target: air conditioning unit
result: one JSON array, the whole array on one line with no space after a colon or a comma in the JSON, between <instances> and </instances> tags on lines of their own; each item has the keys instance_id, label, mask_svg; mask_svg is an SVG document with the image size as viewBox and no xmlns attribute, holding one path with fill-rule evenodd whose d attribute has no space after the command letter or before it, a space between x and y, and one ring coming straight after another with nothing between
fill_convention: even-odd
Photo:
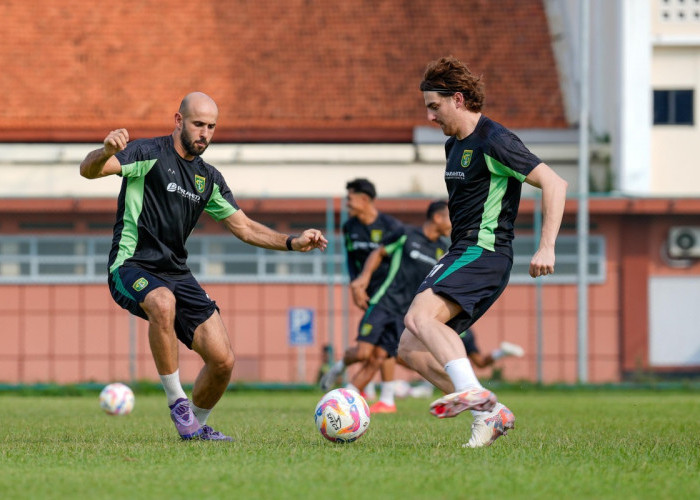
<instances>
[{"instance_id":1,"label":"air conditioning unit","mask_svg":"<svg viewBox=\"0 0 700 500\"><path fill-rule=\"evenodd\" d=\"M700 227L684 226L670 227L668 238L668 253L671 258L700 258Z\"/></svg>"}]
</instances>

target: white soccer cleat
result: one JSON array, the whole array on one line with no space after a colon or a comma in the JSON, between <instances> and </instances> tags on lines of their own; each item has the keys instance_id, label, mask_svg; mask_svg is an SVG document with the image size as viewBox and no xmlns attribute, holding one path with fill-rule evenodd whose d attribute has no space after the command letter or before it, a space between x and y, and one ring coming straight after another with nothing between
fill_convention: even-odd
<instances>
[{"instance_id":1,"label":"white soccer cleat","mask_svg":"<svg viewBox=\"0 0 700 500\"><path fill-rule=\"evenodd\" d=\"M502 435L506 435L507 431L514 428L515 417L511 411L501 403L497 403L491 412L486 415L476 417L471 426L471 436L469 441L462 447L471 448L477 448L490 446L496 439Z\"/></svg>"},{"instance_id":2,"label":"white soccer cleat","mask_svg":"<svg viewBox=\"0 0 700 500\"><path fill-rule=\"evenodd\" d=\"M491 411L497 403L496 395L492 392L483 388L478 388L449 394L433 402L430 406L430 413L439 418L451 418L466 410L487 411Z\"/></svg>"},{"instance_id":3,"label":"white soccer cleat","mask_svg":"<svg viewBox=\"0 0 700 500\"><path fill-rule=\"evenodd\" d=\"M524 354L524 349L519 345L503 341L500 345L500 350L506 355L511 356L522 357Z\"/></svg>"}]
</instances>

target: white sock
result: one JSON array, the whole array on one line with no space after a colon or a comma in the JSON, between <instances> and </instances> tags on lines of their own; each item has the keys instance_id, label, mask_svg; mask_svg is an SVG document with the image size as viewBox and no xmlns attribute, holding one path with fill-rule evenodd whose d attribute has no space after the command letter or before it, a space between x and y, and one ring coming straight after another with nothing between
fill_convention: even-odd
<instances>
[{"instance_id":1,"label":"white sock","mask_svg":"<svg viewBox=\"0 0 700 500\"><path fill-rule=\"evenodd\" d=\"M355 386L351 383L347 383L349 384L346 384L345 388L348 389L352 390L358 393L359 395L360 391L356 386Z\"/></svg>"},{"instance_id":2,"label":"white sock","mask_svg":"<svg viewBox=\"0 0 700 500\"><path fill-rule=\"evenodd\" d=\"M497 360L504 357L510 355L502 350L502 349L498 348L493 351L492 350L491 357L495 360Z\"/></svg>"},{"instance_id":3,"label":"white sock","mask_svg":"<svg viewBox=\"0 0 700 500\"><path fill-rule=\"evenodd\" d=\"M179 377L179 369L173 373L168 375L159 375L164 388L169 406L174 404L179 399L187 397L181 385Z\"/></svg>"},{"instance_id":4,"label":"white sock","mask_svg":"<svg viewBox=\"0 0 700 500\"><path fill-rule=\"evenodd\" d=\"M395 394L394 381L384 381L381 385L381 391L379 400L387 405L391 406L395 405L394 394Z\"/></svg>"},{"instance_id":5,"label":"white sock","mask_svg":"<svg viewBox=\"0 0 700 500\"><path fill-rule=\"evenodd\" d=\"M450 361L445 365L445 369L453 384L455 392L461 392L467 389L476 388L483 388L477 378L474 372L470 361L466 358L460 358Z\"/></svg>"},{"instance_id":6,"label":"white sock","mask_svg":"<svg viewBox=\"0 0 700 500\"><path fill-rule=\"evenodd\" d=\"M200 426L204 426L212 410L213 409L205 409L197 407L194 403L191 403L190 406L192 410L200 425Z\"/></svg>"},{"instance_id":7,"label":"white sock","mask_svg":"<svg viewBox=\"0 0 700 500\"><path fill-rule=\"evenodd\" d=\"M334 373L339 374L343 373L345 366L344 362L341 358L333 365L331 369Z\"/></svg>"}]
</instances>

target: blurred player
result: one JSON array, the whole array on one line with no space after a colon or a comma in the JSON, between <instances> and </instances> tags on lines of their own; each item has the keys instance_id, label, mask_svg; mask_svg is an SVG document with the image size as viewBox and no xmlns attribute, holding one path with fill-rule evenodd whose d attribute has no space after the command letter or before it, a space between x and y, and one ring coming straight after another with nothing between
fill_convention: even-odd
<instances>
[{"instance_id":1,"label":"blurred player","mask_svg":"<svg viewBox=\"0 0 700 500\"><path fill-rule=\"evenodd\" d=\"M363 178L358 178L346 183L348 213L350 217L344 224L342 229L345 241L349 276L352 282L361 272L370 253L377 248L394 241L402 234L402 224L396 219L386 214L379 212L375 205L376 191L374 184ZM329 390L337 376L343 373L346 367L354 363L369 361L377 339L382 332L378 330L364 332L360 326L356 345L346 350L343 357L333 365L331 369L322 379L320 385L323 391ZM385 279L389 270L389 261L383 258L367 287L367 293L358 294L356 288L350 287L354 303L363 310L368 309L367 294L373 295ZM391 383L394 377L395 361L392 357L382 364L381 369L382 381L388 381L388 385L382 384L382 390L391 390Z\"/></svg>"},{"instance_id":2,"label":"blurred player","mask_svg":"<svg viewBox=\"0 0 700 500\"><path fill-rule=\"evenodd\" d=\"M445 180L449 196L449 210L453 227L450 251L431 271L421 285L405 318L406 331L401 335L399 357L448 395L431 403L431 413L440 418L453 417L466 410L471 410L474 417L468 447L488 446L514 426L515 418L510 410L497 401L496 396L481 385L474 372L462 342L449 325L463 320L468 327L480 318L499 297L507 285L512 265L513 228L520 200L521 185L523 181L542 189L543 222L539 247L531 259L529 273L533 278L554 273L555 243L563 215L567 183L529 151L513 133L481 114L484 97L482 82L461 62L452 56L429 63L420 84L429 120L438 124L447 137Z\"/></svg>"},{"instance_id":3,"label":"blurred player","mask_svg":"<svg viewBox=\"0 0 700 500\"><path fill-rule=\"evenodd\" d=\"M429 204L426 214L426 219L421 227L406 226L403 235L393 243L379 247L370 254L361 273L351 284L355 294L361 301L369 304L360 326L360 331L370 333L377 331L378 335L374 336L374 347L369 363L365 364L354 376L351 381L352 386L360 390L370 381L383 361L396 356L400 336L404 328L403 319L417 289L424 277L445 253L448 245L446 237L450 234L451 226L447 205L445 201L436 201ZM371 413L396 413L393 379L384 381L380 399L370 407ZM390 259L390 272L376 293L369 298L366 292L374 272L384 258Z\"/></svg>"},{"instance_id":4,"label":"blurred player","mask_svg":"<svg viewBox=\"0 0 700 500\"><path fill-rule=\"evenodd\" d=\"M182 439L232 440L206 424L209 415L229 384L234 362L234 355L218 307L197 282L187 265L185 243L203 212L222 222L232 234L249 244L269 249L307 251L317 248L325 249L327 242L320 231L310 228L297 237L279 233L248 218L238 206L221 173L201 159L213 136L218 116L218 108L214 101L204 93L194 92L186 96L174 116L175 128L172 135L130 142L127 129L117 129L107 134L102 147L88 154L79 167L82 176L91 179L112 175L123 176L112 246L109 257L109 287L114 300L123 308L149 321L149 343L156 367L165 390L172 419ZM178 340L201 356L205 363L194 383L191 402L186 396L179 379Z\"/></svg>"}]
</instances>

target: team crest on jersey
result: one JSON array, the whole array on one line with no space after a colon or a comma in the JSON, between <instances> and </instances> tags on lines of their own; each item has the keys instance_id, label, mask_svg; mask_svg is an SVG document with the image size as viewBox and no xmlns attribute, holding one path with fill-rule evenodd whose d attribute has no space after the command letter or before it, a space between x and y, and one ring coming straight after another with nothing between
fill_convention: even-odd
<instances>
[{"instance_id":1,"label":"team crest on jersey","mask_svg":"<svg viewBox=\"0 0 700 500\"><path fill-rule=\"evenodd\" d=\"M473 152L473 150L465 150L461 159L461 165L464 169L465 168L469 166L472 158Z\"/></svg>"},{"instance_id":2,"label":"team crest on jersey","mask_svg":"<svg viewBox=\"0 0 700 500\"><path fill-rule=\"evenodd\" d=\"M435 256L436 260L440 260L445 253L445 252L442 248L438 248L437 250L436 248Z\"/></svg>"},{"instance_id":3,"label":"team crest on jersey","mask_svg":"<svg viewBox=\"0 0 700 500\"><path fill-rule=\"evenodd\" d=\"M137 291L141 291L148 286L148 282L145 278L141 277L133 283L132 287Z\"/></svg>"},{"instance_id":4,"label":"team crest on jersey","mask_svg":"<svg viewBox=\"0 0 700 500\"><path fill-rule=\"evenodd\" d=\"M382 239L383 231L380 229L372 229L370 235L371 241L377 243L381 241Z\"/></svg>"},{"instance_id":5,"label":"team crest on jersey","mask_svg":"<svg viewBox=\"0 0 700 500\"><path fill-rule=\"evenodd\" d=\"M361 328L360 333L361 336L366 336L370 334L372 330L373 326L372 325L368 323L364 323Z\"/></svg>"},{"instance_id":6,"label":"team crest on jersey","mask_svg":"<svg viewBox=\"0 0 700 500\"><path fill-rule=\"evenodd\" d=\"M195 184L197 191L201 193L204 191L206 182L206 178L198 175L195 175Z\"/></svg>"}]
</instances>

